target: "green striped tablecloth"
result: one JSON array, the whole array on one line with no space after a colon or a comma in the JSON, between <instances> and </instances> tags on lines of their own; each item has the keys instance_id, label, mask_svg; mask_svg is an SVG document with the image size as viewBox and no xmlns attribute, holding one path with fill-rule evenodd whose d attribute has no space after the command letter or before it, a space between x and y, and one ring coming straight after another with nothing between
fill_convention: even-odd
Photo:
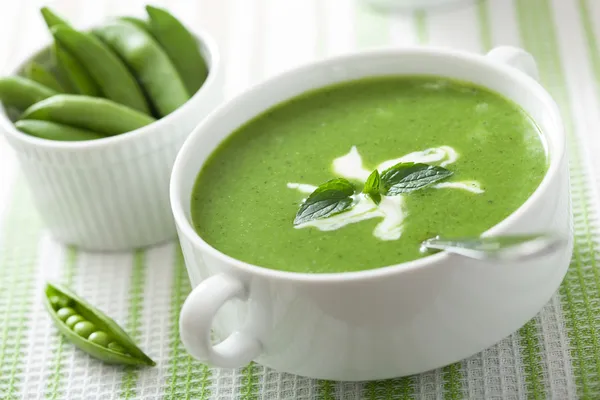
<instances>
[{"instance_id":1,"label":"green striped tablecloth","mask_svg":"<svg viewBox=\"0 0 600 400\"><path fill-rule=\"evenodd\" d=\"M575 254L569 271L559 291L534 320L503 341L468 359L428 373L386 381L363 383L318 381L281 373L253 364L239 370L211 369L193 360L185 352L178 338L178 312L190 288L180 253L173 244L127 254L90 254L57 245L45 232L21 178L8 177L10 152L2 148L0 204L0 399L39 399L189 399L227 398L304 399L321 398L458 399L469 398L600 399L600 234L598 220L600 149L600 0L466 0L458 7L390 15L377 14L350 0L193 0L165 1L155 3L167 5L189 24L201 24L215 35L227 61L227 93L231 96L253 82L301 62L333 54L380 45L444 45L482 53L501 43L525 47L538 59L542 80L561 107L567 126L570 147L573 205L575 217ZM138 370L104 365L78 351L56 334L41 305L42 287L47 278L65 282L123 324L158 363L156 368ZM0 28L4 33L1 56L8 57L27 50L44 30L35 10L41 0L3 1L0 7ZM140 13L142 1L56 0L51 4L74 20L93 22L105 14ZM24 45L10 50L6 40ZM7 33L3 21L15 27Z\"/></svg>"}]
</instances>

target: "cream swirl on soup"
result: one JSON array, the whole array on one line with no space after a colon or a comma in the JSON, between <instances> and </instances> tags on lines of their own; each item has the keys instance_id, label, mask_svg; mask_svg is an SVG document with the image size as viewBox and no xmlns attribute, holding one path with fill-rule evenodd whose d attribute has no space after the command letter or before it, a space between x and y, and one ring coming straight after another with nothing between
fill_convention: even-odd
<instances>
[{"instance_id":1,"label":"cream swirl on soup","mask_svg":"<svg viewBox=\"0 0 600 400\"><path fill-rule=\"evenodd\" d=\"M408 213L405 204L403 196L384 196L380 204L375 204L370 198L363 193L354 194L354 207L348 211L325 218L311 221L297 225L297 229L313 227L323 231L330 231L339 229L354 223L375 218L382 218L373 231L373 235L381 240L398 240L402 234L403 223ZM376 169L381 172L388 168L401 162L427 163L444 167L455 162L459 157L458 153L450 146L442 146L419 151L413 152L396 159L388 160L379 164ZM347 154L333 160L332 167L334 175L353 180L365 181L372 172L364 167L362 158L355 145ZM459 181L457 182L441 182L430 186L436 189L460 189L476 194L484 193L478 181ZM318 187L310 184L298 183L288 183L287 187L306 194L311 193Z\"/></svg>"}]
</instances>

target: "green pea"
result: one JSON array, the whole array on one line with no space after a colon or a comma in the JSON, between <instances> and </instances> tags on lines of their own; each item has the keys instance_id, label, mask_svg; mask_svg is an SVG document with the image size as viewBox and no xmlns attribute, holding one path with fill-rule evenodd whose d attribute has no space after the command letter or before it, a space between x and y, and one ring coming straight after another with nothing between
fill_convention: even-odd
<instances>
[{"instance_id":1,"label":"green pea","mask_svg":"<svg viewBox=\"0 0 600 400\"><path fill-rule=\"evenodd\" d=\"M38 120L20 120L15 123L15 127L21 131L30 135L50 140L65 141L73 141L92 140L107 137L94 132L48 121Z\"/></svg>"},{"instance_id":2,"label":"green pea","mask_svg":"<svg viewBox=\"0 0 600 400\"><path fill-rule=\"evenodd\" d=\"M59 285L47 283L45 290L45 299L44 303L50 315L59 331L76 346L83 351L98 359L108 363L141 366L155 366L154 361L147 356L115 321L67 288ZM66 298L79 313L69 316L64 323L52 303L58 303L61 298Z\"/></svg>"},{"instance_id":3,"label":"green pea","mask_svg":"<svg viewBox=\"0 0 600 400\"><path fill-rule=\"evenodd\" d=\"M75 314L76 315L72 315L66 319L65 323L69 328L73 329L74 326L78 323L84 321L84 319L81 315Z\"/></svg>"},{"instance_id":4,"label":"green pea","mask_svg":"<svg viewBox=\"0 0 600 400\"><path fill-rule=\"evenodd\" d=\"M95 325L88 321L81 321L74 325L73 330L76 334L84 338L88 338L96 329Z\"/></svg>"},{"instance_id":5,"label":"green pea","mask_svg":"<svg viewBox=\"0 0 600 400\"><path fill-rule=\"evenodd\" d=\"M65 92L64 88L55 76L47 69L42 65L36 62L30 62L26 67L24 73L25 77L41 84L57 92Z\"/></svg>"},{"instance_id":6,"label":"green pea","mask_svg":"<svg viewBox=\"0 0 600 400\"><path fill-rule=\"evenodd\" d=\"M70 306L71 304L70 300L66 297L57 295L54 295L49 298L50 303L52 304L53 308L57 310L61 308Z\"/></svg>"},{"instance_id":7,"label":"green pea","mask_svg":"<svg viewBox=\"0 0 600 400\"><path fill-rule=\"evenodd\" d=\"M95 34L117 53L120 57L132 71L137 80L143 88L159 117L166 116L184 104L189 98L187 90L176 69L165 52L146 31L129 22L121 20L116 20L94 30Z\"/></svg>"},{"instance_id":8,"label":"green pea","mask_svg":"<svg viewBox=\"0 0 600 400\"><path fill-rule=\"evenodd\" d=\"M40 101L57 94L57 92L32 80L18 76L12 76L0 78L0 99L5 105L14 107L20 110L23 110Z\"/></svg>"},{"instance_id":9,"label":"green pea","mask_svg":"<svg viewBox=\"0 0 600 400\"><path fill-rule=\"evenodd\" d=\"M103 347L107 347L110 342L110 338L109 337L105 332L101 331L96 331L91 334L88 338L89 341L93 343L97 344Z\"/></svg>"},{"instance_id":10,"label":"green pea","mask_svg":"<svg viewBox=\"0 0 600 400\"><path fill-rule=\"evenodd\" d=\"M206 63L200 52L197 39L188 31L184 25L166 10L148 5L146 9L149 16L149 21L150 31L165 51L179 73L190 95L193 95L202 85L206 79L208 74L208 68Z\"/></svg>"},{"instance_id":11,"label":"green pea","mask_svg":"<svg viewBox=\"0 0 600 400\"><path fill-rule=\"evenodd\" d=\"M57 312L57 316L58 316L60 320L65 321L71 316L76 314L76 312L73 308L69 307L62 307L64 308L60 308Z\"/></svg>"},{"instance_id":12,"label":"green pea","mask_svg":"<svg viewBox=\"0 0 600 400\"><path fill-rule=\"evenodd\" d=\"M20 118L23 120L28 119L49 121L87 130L108 136L128 132L149 124L156 120L145 114L107 99L97 98L87 96L66 94L60 94L35 104L27 109Z\"/></svg>"},{"instance_id":13,"label":"green pea","mask_svg":"<svg viewBox=\"0 0 600 400\"><path fill-rule=\"evenodd\" d=\"M149 108L142 91L135 79L121 60L100 40L91 34L77 31L65 25L57 25L50 28L55 40L80 62L98 84L101 90L107 98L142 112L149 113Z\"/></svg>"},{"instance_id":14,"label":"green pea","mask_svg":"<svg viewBox=\"0 0 600 400\"><path fill-rule=\"evenodd\" d=\"M125 354L126 352L125 348L121 346L121 345L115 342L110 342L107 347L111 350L115 351L116 352Z\"/></svg>"}]
</instances>

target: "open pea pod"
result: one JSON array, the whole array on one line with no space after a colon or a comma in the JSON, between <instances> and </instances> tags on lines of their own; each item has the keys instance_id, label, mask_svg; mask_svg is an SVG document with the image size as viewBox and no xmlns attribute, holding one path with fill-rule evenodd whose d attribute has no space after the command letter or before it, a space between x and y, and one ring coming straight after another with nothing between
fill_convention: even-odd
<instances>
[{"instance_id":1,"label":"open pea pod","mask_svg":"<svg viewBox=\"0 0 600 400\"><path fill-rule=\"evenodd\" d=\"M60 285L47 283L45 290L45 305L59 331L63 334L75 345L92 356L105 362L113 364L140 365L154 366L155 362L151 359L141 350L136 345L123 329L112 319L65 287Z\"/></svg>"}]
</instances>

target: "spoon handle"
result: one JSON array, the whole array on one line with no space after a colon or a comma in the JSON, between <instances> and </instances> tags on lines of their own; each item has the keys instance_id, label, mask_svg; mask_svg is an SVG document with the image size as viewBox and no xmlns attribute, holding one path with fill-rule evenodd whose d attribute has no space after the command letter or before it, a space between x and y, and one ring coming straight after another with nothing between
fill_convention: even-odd
<instances>
[{"instance_id":1,"label":"spoon handle","mask_svg":"<svg viewBox=\"0 0 600 400\"><path fill-rule=\"evenodd\" d=\"M495 236L475 238L447 238L437 237L426 240L422 243L422 249L432 249L441 250L471 258L482 260L494 260L521 261L546 255L553 252L567 243L565 239L556 235L544 233L545 234L533 234L515 235Z\"/></svg>"}]
</instances>

